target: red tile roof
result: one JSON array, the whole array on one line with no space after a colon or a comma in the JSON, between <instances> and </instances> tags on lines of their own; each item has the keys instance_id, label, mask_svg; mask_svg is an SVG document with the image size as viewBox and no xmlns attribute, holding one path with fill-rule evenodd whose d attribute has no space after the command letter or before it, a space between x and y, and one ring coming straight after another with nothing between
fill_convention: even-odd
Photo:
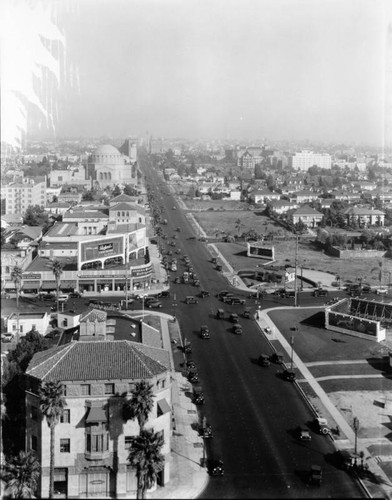
<instances>
[{"instance_id":1,"label":"red tile roof","mask_svg":"<svg viewBox=\"0 0 392 500\"><path fill-rule=\"evenodd\" d=\"M133 379L148 379L164 372L170 368L169 354L166 350L148 346L125 340L119 341L110 341L74 342L35 354L29 364L26 374L41 380L49 381L77 381L100 380Z\"/></svg>"}]
</instances>

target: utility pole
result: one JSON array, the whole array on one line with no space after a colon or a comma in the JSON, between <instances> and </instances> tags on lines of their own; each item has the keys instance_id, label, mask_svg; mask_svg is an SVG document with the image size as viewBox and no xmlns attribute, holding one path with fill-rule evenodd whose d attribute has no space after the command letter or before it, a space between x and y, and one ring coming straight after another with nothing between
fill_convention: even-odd
<instances>
[{"instance_id":1,"label":"utility pole","mask_svg":"<svg viewBox=\"0 0 392 500\"><path fill-rule=\"evenodd\" d=\"M353 426L355 434L355 455L357 455L357 438L359 427L359 421L357 417L354 417L353 424Z\"/></svg>"},{"instance_id":2,"label":"utility pole","mask_svg":"<svg viewBox=\"0 0 392 500\"><path fill-rule=\"evenodd\" d=\"M297 281L297 270L298 252L298 245L299 237L297 234L296 239L295 260L295 285L294 283L295 289L295 307L298 307L298 300Z\"/></svg>"}]
</instances>

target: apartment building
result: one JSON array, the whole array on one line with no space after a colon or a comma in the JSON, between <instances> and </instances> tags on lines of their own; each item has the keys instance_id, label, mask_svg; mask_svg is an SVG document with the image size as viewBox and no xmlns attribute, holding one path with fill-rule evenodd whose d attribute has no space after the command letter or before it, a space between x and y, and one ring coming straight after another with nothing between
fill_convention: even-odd
<instances>
[{"instance_id":1,"label":"apartment building","mask_svg":"<svg viewBox=\"0 0 392 500\"><path fill-rule=\"evenodd\" d=\"M62 381L65 391L66 407L55 432L54 455L54 481L55 497L78 498L94 497L135 498L137 488L136 469L128 463L129 447L132 439L140 430L137 420L123 420L123 409L125 401L130 398L136 383L145 379L153 388L154 406L144 427L161 434L164 440L162 452L165 458L164 468L159 474L157 483L162 487L170 480L171 400L170 360L168 351L125 340L115 341L94 341L74 342L37 353L33 357L26 371L26 450L33 450L37 453L41 466L41 472L39 497L47 497L49 491L50 429L39 409L39 387L42 382Z\"/></svg>"},{"instance_id":2,"label":"apartment building","mask_svg":"<svg viewBox=\"0 0 392 500\"><path fill-rule=\"evenodd\" d=\"M43 179L38 181L36 180L26 178L21 182L11 182L1 187L1 198L5 200L5 214L24 214L29 206L38 205L43 208L46 206L46 180Z\"/></svg>"},{"instance_id":3,"label":"apartment building","mask_svg":"<svg viewBox=\"0 0 392 500\"><path fill-rule=\"evenodd\" d=\"M307 150L303 150L302 152L298 152L293 155L289 156L289 167L291 167L295 170L307 171L311 166L317 166L321 168L330 169L332 164L331 156L329 154L317 153L312 152Z\"/></svg>"}]
</instances>

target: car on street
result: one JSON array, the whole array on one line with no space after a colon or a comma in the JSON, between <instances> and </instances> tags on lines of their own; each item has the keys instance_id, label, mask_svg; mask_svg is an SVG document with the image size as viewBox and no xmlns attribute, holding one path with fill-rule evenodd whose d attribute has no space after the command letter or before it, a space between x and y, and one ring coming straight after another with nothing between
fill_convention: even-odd
<instances>
[{"instance_id":1,"label":"car on street","mask_svg":"<svg viewBox=\"0 0 392 500\"><path fill-rule=\"evenodd\" d=\"M69 293L68 297L72 299L76 298L80 298L83 296L80 293L75 291L76 292L73 292Z\"/></svg>"},{"instance_id":2,"label":"car on street","mask_svg":"<svg viewBox=\"0 0 392 500\"><path fill-rule=\"evenodd\" d=\"M158 294L158 297L163 298L167 298L171 297L170 291L168 289L167 291L163 291Z\"/></svg>"},{"instance_id":3,"label":"car on street","mask_svg":"<svg viewBox=\"0 0 392 500\"><path fill-rule=\"evenodd\" d=\"M205 237L201 237L200 236L199 241L204 242L208 241L207 240L207 238Z\"/></svg>"},{"instance_id":4,"label":"car on street","mask_svg":"<svg viewBox=\"0 0 392 500\"><path fill-rule=\"evenodd\" d=\"M209 339L210 337L209 329L207 325L202 325L200 328L200 332L202 340L203 339Z\"/></svg>"},{"instance_id":5,"label":"car on street","mask_svg":"<svg viewBox=\"0 0 392 500\"><path fill-rule=\"evenodd\" d=\"M233 297L234 299L234 294L230 292L226 292L228 293L226 294L225 295L221 297L221 300L225 303L229 303L229 302Z\"/></svg>"},{"instance_id":6,"label":"car on street","mask_svg":"<svg viewBox=\"0 0 392 500\"><path fill-rule=\"evenodd\" d=\"M278 364L282 364L283 362L283 354L280 352L274 352L270 358L273 363Z\"/></svg>"},{"instance_id":7,"label":"car on street","mask_svg":"<svg viewBox=\"0 0 392 500\"><path fill-rule=\"evenodd\" d=\"M270 365L270 357L266 354L261 354L258 359L258 364L261 366L265 367L269 367Z\"/></svg>"},{"instance_id":8,"label":"car on street","mask_svg":"<svg viewBox=\"0 0 392 500\"><path fill-rule=\"evenodd\" d=\"M224 465L222 460L220 459L210 459L207 463L207 468L209 475L214 476L220 476L224 475Z\"/></svg>"},{"instance_id":9,"label":"car on street","mask_svg":"<svg viewBox=\"0 0 392 500\"><path fill-rule=\"evenodd\" d=\"M282 373L282 377L284 380L292 382L295 381L296 378L296 374L292 371L288 370L284 370Z\"/></svg>"},{"instance_id":10,"label":"car on street","mask_svg":"<svg viewBox=\"0 0 392 500\"><path fill-rule=\"evenodd\" d=\"M216 315L217 319L224 319L225 315L225 311L222 309L218 309Z\"/></svg>"},{"instance_id":11,"label":"car on street","mask_svg":"<svg viewBox=\"0 0 392 500\"><path fill-rule=\"evenodd\" d=\"M250 309L248 308L246 308L243 312L242 314L244 318L250 318Z\"/></svg>"},{"instance_id":12,"label":"car on street","mask_svg":"<svg viewBox=\"0 0 392 500\"><path fill-rule=\"evenodd\" d=\"M319 297L328 296L328 291L323 289L317 289L313 291L313 296L315 297Z\"/></svg>"},{"instance_id":13,"label":"car on street","mask_svg":"<svg viewBox=\"0 0 392 500\"><path fill-rule=\"evenodd\" d=\"M246 300L239 297L233 296L234 297L229 297L227 300L223 301L227 303L230 305L244 305L246 302Z\"/></svg>"},{"instance_id":14,"label":"car on street","mask_svg":"<svg viewBox=\"0 0 392 500\"><path fill-rule=\"evenodd\" d=\"M314 424L316 428L318 433L326 435L330 433L330 428L329 428L327 419L320 417L319 417L315 419Z\"/></svg>"},{"instance_id":15,"label":"car on street","mask_svg":"<svg viewBox=\"0 0 392 500\"><path fill-rule=\"evenodd\" d=\"M199 386L194 386L193 389L193 403L197 405L205 404L204 403L204 395L201 387Z\"/></svg>"},{"instance_id":16,"label":"car on street","mask_svg":"<svg viewBox=\"0 0 392 500\"><path fill-rule=\"evenodd\" d=\"M208 297L210 296L210 292L205 290L201 290L199 293L199 297L203 298Z\"/></svg>"},{"instance_id":17,"label":"car on street","mask_svg":"<svg viewBox=\"0 0 392 500\"><path fill-rule=\"evenodd\" d=\"M162 303L159 300L155 299L150 301L149 301L147 305L148 308L160 308L162 307Z\"/></svg>"},{"instance_id":18,"label":"car on street","mask_svg":"<svg viewBox=\"0 0 392 500\"><path fill-rule=\"evenodd\" d=\"M198 303L198 299L194 296L187 296L185 301L187 305L188 304L196 304Z\"/></svg>"},{"instance_id":19,"label":"car on street","mask_svg":"<svg viewBox=\"0 0 392 500\"><path fill-rule=\"evenodd\" d=\"M203 426L200 427L199 432L199 433L204 439L213 438L213 434L211 425L210 424L206 424L203 428Z\"/></svg>"},{"instance_id":20,"label":"car on street","mask_svg":"<svg viewBox=\"0 0 392 500\"><path fill-rule=\"evenodd\" d=\"M318 486L320 486L322 481L322 470L320 466L318 465L312 465L310 469L309 476L309 482L310 484L314 484Z\"/></svg>"},{"instance_id":21,"label":"car on street","mask_svg":"<svg viewBox=\"0 0 392 500\"><path fill-rule=\"evenodd\" d=\"M377 288L375 291L376 294L379 295L384 295L388 294L388 289L386 288Z\"/></svg>"},{"instance_id":22,"label":"car on street","mask_svg":"<svg viewBox=\"0 0 392 500\"><path fill-rule=\"evenodd\" d=\"M234 313L231 313L230 316L230 321L234 323L239 323L239 318L238 314Z\"/></svg>"},{"instance_id":23,"label":"car on street","mask_svg":"<svg viewBox=\"0 0 392 500\"><path fill-rule=\"evenodd\" d=\"M181 279L179 276L175 277L174 282L174 283L179 284L181 283Z\"/></svg>"},{"instance_id":24,"label":"car on street","mask_svg":"<svg viewBox=\"0 0 392 500\"><path fill-rule=\"evenodd\" d=\"M233 332L237 335L242 335L242 326L238 323L233 326Z\"/></svg>"},{"instance_id":25,"label":"car on street","mask_svg":"<svg viewBox=\"0 0 392 500\"><path fill-rule=\"evenodd\" d=\"M311 441L311 436L308 430L306 429L302 429L300 430L300 434L299 436L300 440L307 441Z\"/></svg>"}]
</instances>

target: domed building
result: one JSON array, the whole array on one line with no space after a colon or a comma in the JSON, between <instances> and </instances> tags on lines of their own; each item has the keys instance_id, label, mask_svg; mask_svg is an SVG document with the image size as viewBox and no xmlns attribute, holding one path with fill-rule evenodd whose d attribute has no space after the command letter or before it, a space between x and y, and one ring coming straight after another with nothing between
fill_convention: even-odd
<instances>
[{"instance_id":1,"label":"domed building","mask_svg":"<svg viewBox=\"0 0 392 500\"><path fill-rule=\"evenodd\" d=\"M88 161L88 177L92 179L95 186L100 188L111 187L117 184L136 184L137 182L135 169L128 157L120 153L120 151L111 145L101 145L93 152Z\"/></svg>"}]
</instances>

